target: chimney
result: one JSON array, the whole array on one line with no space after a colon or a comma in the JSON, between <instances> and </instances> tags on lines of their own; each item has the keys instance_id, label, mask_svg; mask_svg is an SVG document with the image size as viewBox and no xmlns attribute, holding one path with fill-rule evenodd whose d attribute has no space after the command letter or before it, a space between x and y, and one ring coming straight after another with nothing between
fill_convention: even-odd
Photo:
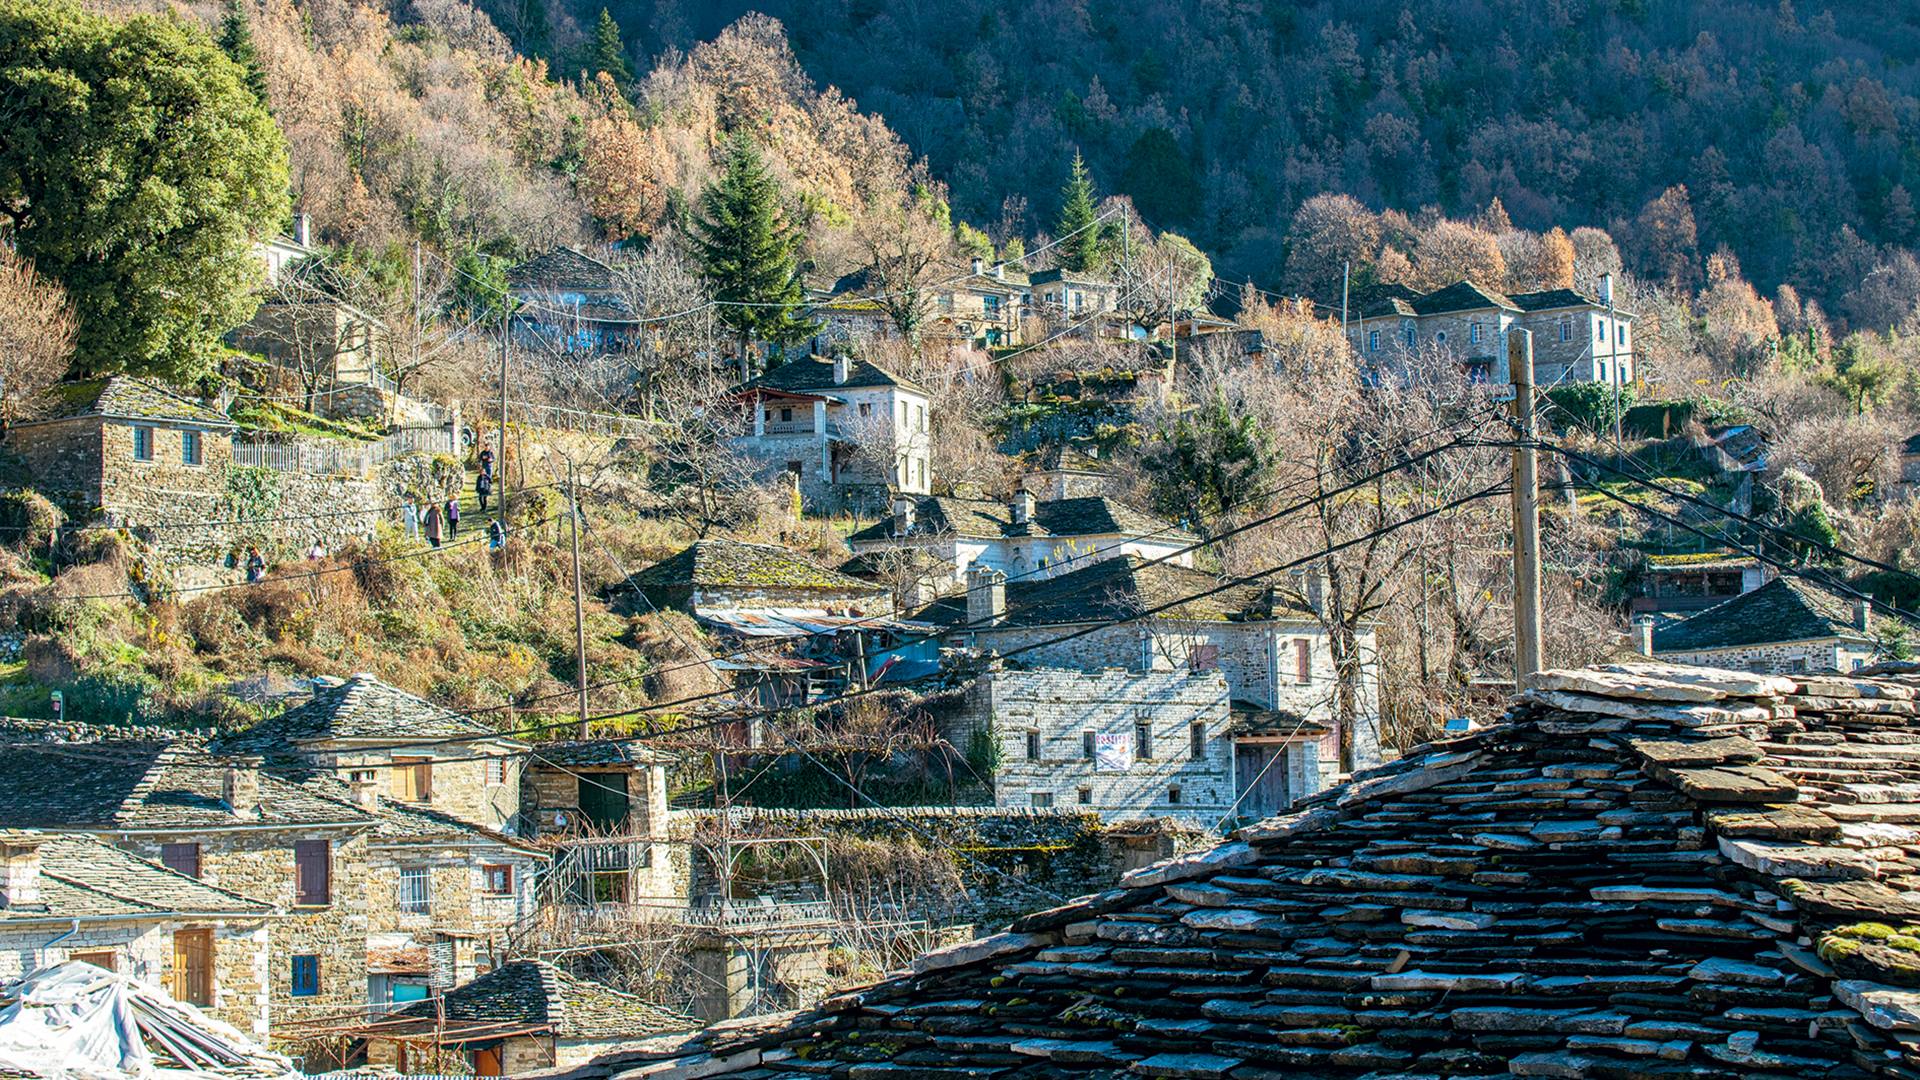
<instances>
[{"instance_id":1,"label":"chimney","mask_svg":"<svg viewBox=\"0 0 1920 1080\"><path fill-rule=\"evenodd\" d=\"M1654 620L1650 618L1644 618L1635 622L1633 630L1634 635L1635 649L1642 656L1651 657L1653 653L1653 644Z\"/></svg>"},{"instance_id":2,"label":"chimney","mask_svg":"<svg viewBox=\"0 0 1920 1080\"><path fill-rule=\"evenodd\" d=\"M293 238L296 243L302 246L308 246L310 241L310 217L306 214L296 214L294 217Z\"/></svg>"},{"instance_id":3,"label":"chimney","mask_svg":"<svg viewBox=\"0 0 1920 1080\"><path fill-rule=\"evenodd\" d=\"M379 805L379 782L374 779L356 779L351 782L351 800L357 806L370 812L376 810Z\"/></svg>"},{"instance_id":4,"label":"chimney","mask_svg":"<svg viewBox=\"0 0 1920 1080\"><path fill-rule=\"evenodd\" d=\"M982 274L984 270L984 260L978 257L971 259L971 270L973 275L978 276Z\"/></svg>"},{"instance_id":5,"label":"chimney","mask_svg":"<svg viewBox=\"0 0 1920 1080\"><path fill-rule=\"evenodd\" d=\"M258 817L259 782L258 758L242 758L226 768L223 777L222 797L236 817L248 819Z\"/></svg>"},{"instance_id":6,"label":"chimney","mask_svg":"<svg viewBox=\"0 0 1920 1080\"><path fill-rule=\"evenodd\" d=\"M1006 268L1005 263L1004 262L994 265L993 275L996 280L1004 281Z\"/></svg>"},{"instance_id":7,"label":"chimney","mask_svg":"<svg viewBox=\"0 0 1920 1080\"><path fill-rule=\"evenodd\" d=\"M893 533L897 536L905 536L911 531L914 523L914 506L912 500L901 494L893 500Z\"/></svg>"},{"instance_id":8,"label":"chimney","mask_svg":"<svg viewBox=\"0 0 1920 1080\"><path fill-rule=\"evenodd\" d=\"M1599 299L1604 303L1611 303L1613 298L1613 276L1610 272L1602 275L1599 285Z\"/></svg>"},{"instance_id":9,"label":"chimney","mask_svg":"<svg viewBox=\"0 0 1920 1080\"><path fill-rule=\"evenodd\" d=\"M976 565L968 571L967 616L968 624L972 627L997 625L1004 619L1006 574L990 568Z\"/></svg>"},{"instance_id":10,"label":"chimney","mask_svg":"<svg viewBox=\"0 0 1920 1080\"><path fill-rule=\"evenodd\" d=\"M1870 606L1867 600L1857 598L1853 603L1853 628L1860 631L1867 631L1869 627Z\"/></svg>"},{"instance_id":11,"label":"chimney","mask_svg":"<svg viewBox=\"0 0 1920 1080\"><path fill-rule=\"evenodd\" d=\"M1022 526L1028 525L1031 521L1035 505L1035 498L1032 492L1023 489L1015 492L1012 497L1010 503L1013 525Z\"/></svg>"},{"instance_id":12,"label":"chimney","mask_svg":"<svg viewBox=\"0 0 1920 1080\"><path fill-rule=\"evenodd\" d=\"M1307 605L1312 611L1321 612L1323 605L1323 583L1321 569L1317 564L1307 568L1305 575L1305 586L1304 593Z\"/></svg>"},{"instance_id":13,"label":"chimney","mask_svg":"<svg viewBox=\"0 0 1920 1080\"><path fill-rule=\"evenodd\" d=\"M846 356L837 356L833 362L833 385L843 385L847 380L849 373L849 362Z\"/></svg>"},{"instance_id":14,"label":"chimney","mask_svg":"<svg viewBox=\"0 0 1920 1080\"><path fill-rule=\"evenodd\" d=\"M0 910L43 908L38 889L40 870L39 846L44 838L32 830L11 831L0 838Z\"/></svg>"}]
</instances>

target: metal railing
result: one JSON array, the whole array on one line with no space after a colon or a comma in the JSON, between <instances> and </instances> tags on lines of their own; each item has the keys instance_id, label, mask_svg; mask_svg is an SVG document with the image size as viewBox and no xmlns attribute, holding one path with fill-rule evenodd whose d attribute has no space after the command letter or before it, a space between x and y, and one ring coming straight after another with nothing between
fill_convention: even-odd
<instances>
[{"instance_id":1,"label":"metal railing","mask_svg":"<svg viewBox=\"0 0 1920 1080\"><path fill-rule=\"evenodd\" d=\"M399 457L416 452L455 454L454 435L447 427L404 428L378 440L364 443L305 440L291 443L242 441L237 435L232 445L233 464L246 467L263 467L285 472L300 472L319 475L348 475L366 478L376 469Z\"/></svg>"}]
</instances>

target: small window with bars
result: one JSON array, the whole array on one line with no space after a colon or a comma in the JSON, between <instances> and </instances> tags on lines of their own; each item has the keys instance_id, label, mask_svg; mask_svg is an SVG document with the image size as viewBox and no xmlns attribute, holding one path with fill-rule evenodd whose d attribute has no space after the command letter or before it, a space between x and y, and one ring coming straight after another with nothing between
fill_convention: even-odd
<instances>
[{"instance_id":1,"label":"small window with bars","mask_svg":"<svg viewBox=\"0 0 1920 1080\"><path fill-rule=\"evenodd\" d=\"M145 461L153 461L154 428L150 426L138 425L133 428L134 442L134 456L136 460Z\"/></svg>"},{"instance_id":2,"label":"small window with bars","mask_svg":"<svg viewBox=\"0 0 1920 1080\"><path fill-rule=\"evenodd\" d=\"M1040 733L1036 730L1030 730L1025 733L1026 760L1039 760L1041 756L1041 740Z\"/></svg>"},{"instance_id":3,"label":"small window with bars","mask_svg":"<svg viewBox=\"0 0 1920 1080\"><path fill-rule=\"evenodd\" d=\"M428 869L424 867L403 867L400 871L398 895L398 907L401 912L413 914L428 914L430 909L429 895L430 891Z\"/></svg>"},{"instance_id":4,"label":"small window with bars","mask_svg":"<svg viewBox=\"0 0 1920 1080\"><path fill-rule=\"evenodd\" d=\"M510 895L513 891L513 867L506 865L488 865L482 867L483 889L489 895Z\"/></svg>"},{"instance_id":5,"label":"small window with bars","mask_svg":"<svg viewBox=\"0 0 1920 1080\"><path fill-rule=\"evenodd\" d=\"M1135 724L1134 735L1134 759L1143 761L1153 759L1152 748L1151 725L1143 722Z\"/></svg>"},{"instance_id":6,"label":"small window with bars","mask_svg":"<svg viewBox=\"0 0 1920 1080\"><path fill-rule=\"evenodd\" d=\"M290 995L295 996L316 996L320 993L319 956L312 954L291 956L291 978Z\"/></svg>"},{"instance_id":7,"label":"small window with bars","mask_svg":"<svg viewBox=\"0 0 1920 1080\"><path fill-rule=\"evenodd\" d=\"M502 786L506 783L504 758L489 756L486 761L486 776L485 783L489 786Z\"/></svg>"}]
</instances>

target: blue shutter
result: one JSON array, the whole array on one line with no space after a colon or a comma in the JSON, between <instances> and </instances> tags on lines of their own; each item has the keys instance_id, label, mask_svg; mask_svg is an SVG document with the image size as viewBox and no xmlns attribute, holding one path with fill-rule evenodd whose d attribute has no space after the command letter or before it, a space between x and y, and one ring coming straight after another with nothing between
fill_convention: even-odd
<instances>
[{"instance_id":1,"label":"blue shutter","mask_svg":"<svg viewBox=\"0 0 1920 1080\"><path fill-rule=\"evenodd\" d=\"M317 955L297 955L292 957L291 995L296 996L316 996L319 992L319 967Z\"/></svg>"}]
</instances>

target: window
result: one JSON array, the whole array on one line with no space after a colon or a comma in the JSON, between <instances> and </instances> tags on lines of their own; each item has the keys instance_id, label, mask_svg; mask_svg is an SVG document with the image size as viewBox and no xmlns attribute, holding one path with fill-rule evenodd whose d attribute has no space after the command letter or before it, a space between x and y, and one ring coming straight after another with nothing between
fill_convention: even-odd
<instances>
[{"instance_id":1,"label":"window","mask_svg":"<svg viewBox=\"0 0 1920 1080\"><path fill-rule=\"evenodd\" d=\"M1039 760L1041 755L1041 749L1040 732L1033 730L1028 730L1025 737L1026 755L1027 760Z\"/></svg>"},{"instance_id":2,"label":"window","mask_svg":"<svg viewBox=\"0 0 1920 1080\"><path fill-rule=\"evenodd\" d=\"M330 842L325 840L295 842L295 870L296 904L304 906L322 906L330 903Z\"/></svg>"},{"instance_id":3,"label":"window","mask_svg":"<svg viewBox=\"0 0 1920 1080\"><path fill-rule=\"evenodd\" d=\"M985 296L982 301L983 313L989 318L997 318L1000 312L1000 298L996 296Z\"/></svg>"},{"instance_id":4,"label":"window","mask_svg":"<svg viewBox=\"0 0 1920 1080\"><path fill-rule=\"evenodd\" d=\"M1435 338L1437 344L1444 344L1446 340L1446 334L1443 330L1436 333Z\"/></svg>"},{"instance_id":5,"label":"window","mask_svg":"<svg viewBox=\"0 0 1920 1080\"><path fill-rule=\"evenodd\" d=\"M858 415L863 418L870 417L871 413L871 403L860 403L858 407Z\"/></svg>"},{"instance_id":6,"label":"window","mask_svg":"<svg viewBox=\"0 0 1920 1080\"><path fill-rule=\"evenodd\" d=\"M133 430L134 434L134 456L137 460L146 461L153 461L154 428L147 426L135 426Z\"/></svg>"},{"instance_id":7,"label":"window","mask_svg":"<svg viewBox=\"0 0 1920 1080\"><path fill-rule=\"evenodd\" d=\"M505 763L503 758L490 756L486 759L486 774L485 783L489 786L505 786Z\"/></svg>"},{"instance_id":8,"label":"window","mask_svg":"<svg viewBox=\"0 0 1920 1080\"><path fill-rule=\"evenodd\" d=\"M1188 659L1190 671L1195 674L1213 671L1218 668L1218 646L1210 644L1197 645L1190 651Z\"/></svg>"},{"instance_id":9,"label":"window","mask_svg":"<svg viewBox=\"0 0 1920 1080\"><path fill-rule=\"evenodd\" d=\"M1560 342L1571 342L1572 326L1571 321L1562 321L1559 326L1560 334Z\"/></svg>"},{"instance_id":10,"label":"window","mask_svg":"<svg viewBox=\"0 0 1920 1080\"><path fill-rule=\"evenodd\" d=\"M1375 330L1368 333L1368 347L1369 351L1378 351L1379 347L1379 331Z\"/></svg>"},{"instance_id":11,"label":"window","mask_svg":"<svg viewBox=\"0 0 1920 1080\"><path fill-rule=\"evenodd\" d=\"M369 769L365 770L352 770L349 776L350 782L371 782L377 780L378 775L376 770Z\"/></svg>"},{"instance_id":12,"label":"window","mask_svg":"<svg viewBox=\"0 0 1920 1080\"><path fill-rule=\"evenodd\" d=\"M1311 680L1311 643L1309 639L1294 639L1295 665L1295 682L1304 684Z\"/></svg>"},{"instance_id":13,"label":"window","mask_svg":"<svg viewBox=\"0 0 1920 1080\"><path fill-rule=\"evenodd\" d=\"M1470 325L1470 343L1480 343L1482 340L1482 324L1475 322Z\"/></svg>"},{"instance_id":14,"label":"window","mask_svg":"<svg viewBox=\"0 0 1920 1080\"><path fill-rule=\"evenodd\" d=\"M793 460L786 462L786 472L792 476L797 478L804 476L804 466L803 461Z\"/></svg>"},{"instance_id":15,"label":"window","mask_svg":"<svg viewBox=\"0 0 1920 1080\"><path fill-rule=\"evenodd\" d=\"M1760 658L1754 658L1747 661L1747 667L1750 672L1761 674L1772 674L1772 665L1764 659Z\"/></svg>"},{"instance_id":16,"label":"window","mask_svg":"<svg viewBox=\"0 0 1920 1080\"><path fill-rule=\"evenodd\" d=\"M1190 757L1196 760L1204 759L1206 755L1207 732L1205 722L1196 721L1190 724Z\"/></svg>"},{"instance_id":17,"label":"window","mask_svg":"<svg viewBox=\"0 0 1920 1080\"><path fill-rule=\"evenodd\" d=\"M430 878L428 869L424 867L401 867L397 903L402 913L427 914L430 908Z\"/></svg>"},{"instance_id":18,"label":"window","mask_svg":"<svg viewBox=\"0 0 1920 1080\"><path fill-rule=\"evenodd\" d=\"M290 994L294 996L315 996L319 994L319 958L316 954L292 955L291 981Z\"/></svg>"},{"instance_id":19,"label":"window","mask_svg":"<svg viewBox=\"0 0 1920 1080\"><path fill-rule=\"evenodd\" d=\"M1050 808L1053 804L1053 797L1051 793L1033 792L1030 795L1030 803L1033 808Z\"/></svg>"},{"instance_id":20,"label":"window","mask_svg":"<svg viewBox=\"0 0 1920 1080\"><path fill-rule=\"evenodd\" d=\"M1151 727L1149 723L1140 722L1135 725L1134 747L1136 760L1152 760L1151 733Z\"/></svg>"},{"instance_id":21,"label":"window","mask_svg":"<svg viewBox=\"0 0 1920 1080\"><path fill-rule=\"evenodd\" d=\"M925 459L919 459L917 463L918 479L918 486L924 489L927 485L927 479L926 472L927 464Z\"/></svg>"},{"instance_id":22,"label":"window","mask_svg":"<svg viewBox=\"0 0 1920 1080\"><path fill-rule=\"evenodd\" d=\"M397 757L392 758L391 783L392 797L400 801L411 802L431 802L431 759L418 757Z\"/></svg>"},{"instance_id":23,"label":"window","mask_svg":"<svg viewBox=\"0 0 1920 1080\"><path fill-rule=\"evenodd\" d=\"M793 410L790 408L780 408L780 420L783 422L791 422L793 418Z\"/></svg>"},{"instance_id":24,"label":"window","mask_svg":"<svg viewBox=\"0 0 1920 1080\"><path fill-rule=\"evenodd\" d=\"M115 953L111 950L76 952L69 953L69 960L88 963L108 971L117 971Z\"/></svg>"},{"instance_id":25,"label":"window","mask_svg":"<svg viewBox=\"0 0 1920 1080\"><path fill-rule=\"evenodd\" d=\"M1604 382L1608 381L1607 365L1603 362L1598 363L1598 377L1599 381Z\"/></svg>"},{"instance_id":26,"label":"window","mask_svg":"<svg viewBox=\"0 0 1920 1080\"><path fill-rule=\"evenodd\" d=\"M915 406L914 412L915 416L914 430L918 432L926 432L925 411L925 406Z\"/></svg>"},{"instance_id":27,"label":"window","mask_svg":"<svg viewBox=\"0 0 1920 1080\"><path fill-rule=\"evenodd\" d=\"M213 956L212 929L180 929L174 932L174 963L172 993L176 999L201 1007L211 1007L214 1001Z\"/></svg>"},{"instance_id":28,"label":"window","mask_svg":"<svg viewBox=\"0 0 1920 1080\"><path fill-rule=\"evenodd\" d=\"M1416 330L1412 325L1408 325L1405 332L1406 345L1411 349L1416 343Z\"/></svg>"},{"instance_id":29,"label":"window","mask_svg":"<svg viewBox=\"0 0 1920 1080\"><path fill-rule=\"evenodd\" d=\"M954 298L952 292L943 292L937 295L937 303L939 311L951 313L954 309Z\"/></svg>"},{"instance_id":30,"label":"window","mask_svg":"<svg viewBox=\"0 0 1920 1080\"><path fill-rule=\"evenodd\" d=\"M196 879L200 877L200 845L196 843L170 843L162 845L161 860L162 865L176 872Z\"/></svg>"},{"instance_id":31,"label":"window","mask_svg":"<svg viewBox=\"0 0 1920 1080\"><path fill-rule=\"evenodd\" d=\"M182 432L182 464L196 466L202 464L201 453L201 432L188 430Z\"/></svg>"},{"instance_id":32,"label":"window","mask_svg":"<svg viewBox=\"0 0 1920 1080\"><path fill-rule=\"evenodd\" d=\"M1180 804L1182 800L1182 789L1178 786L1170 786L1167 790L1167 802L1170 804Z\"/></svg>"},{"instance_id":33,"label":"window","mask_svg":"<svg viewBox=\"0 0 1920 1080\"><path fill-rule=\"evenodd\" d=\"M1618 344L1624 346L1627 342L1627 329L1624 323L1616 322L1616 339Z\"/></svg>"},{"instance_id":34,"label":"window","mask_svg":"<svg viewBox=\"0 0 1920 1080\"><path fill-rule=\"evenodd\" d=\"M1095 732L1085 730L1082 734L1082 760L1090 761L1095 758Z\"/></svg>"},{"instance_id":35,"label":"window","mask_svg":"<svg viewBox=\"0 0 1920 1080\"><path fill-rule=\"evenodd\" d=\"M483 891L490 895L510 895L513 891L513 867L505 865L488 865L482 867L482 881Z\"/></svg>"},{"instance_id":36,"label":"window","mask_svg":"<svg viewBox=\"0 0 1920 1080\"><path fill-rule=\"evenodd\" d=\"M1078 788L1077 797L1078 804L1083 805L1091 805L1093 801L1091 787L1085 786Z\"/></svg>"},{"instance_id":37,"label":"window","mask_svg":"<svg viewBox=\"0 0 1920 1080\"><path fill-rule=\"evenodd\" d=\"M1791 673L1805 673L1808 669L1808 664L1806 658L1802 657L1792 658L1789 665Z\"/></svg>"}]
</instances>

